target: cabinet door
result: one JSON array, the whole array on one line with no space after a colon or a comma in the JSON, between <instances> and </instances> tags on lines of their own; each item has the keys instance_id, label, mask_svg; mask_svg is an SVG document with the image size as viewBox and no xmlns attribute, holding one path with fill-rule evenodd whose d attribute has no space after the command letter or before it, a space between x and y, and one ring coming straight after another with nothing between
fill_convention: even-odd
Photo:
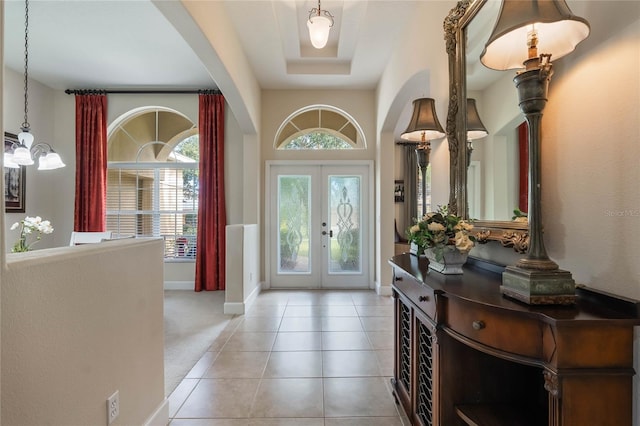
<instances>
[{"instance_id":1,"label":"cabinet door","mask_svg":"<svg viewBox=\"0 0 640 426\"><path fill-rule=\"evenodd\" d=\"M395 349L394 372L394 387L396 395L403 407L407 416L411 416L412 409L411 405L412 385L412 362L413 358L412 351L412 343L413 317L411 305L399 294L395 301Z\"/></svg>"},{"instance_id":2,"label":"cabinet door","mask_svg":"<svg viewBox=\"0 0 640 426\"><path fill-rule=\"evenodd\" d=\"M419 311L415 309L414 320L414 332L413 336L414 346L414 356L415 366L413 396L413 414L414 424L425 426L432 426L438 424L435 395L437 387L437 344L434 323Z\"/></svg>"}]
</instances>

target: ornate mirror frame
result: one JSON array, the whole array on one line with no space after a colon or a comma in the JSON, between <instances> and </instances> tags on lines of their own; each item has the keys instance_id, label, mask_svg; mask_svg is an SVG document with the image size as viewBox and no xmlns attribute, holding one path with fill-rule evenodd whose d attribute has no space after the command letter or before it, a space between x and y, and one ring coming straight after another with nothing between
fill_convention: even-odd
<instances>
[{"instance_id":1,"label":"ornate mirror frame","mask_svg":"<svg viewBox=\"0 0 640 426\"><path fill-rule=\"evenodd\" d=\"M452 212L468 219L467 174L466 115L466 28L487 0L460 0L445 19L444 24L446 47L449 63L449 104L446 125L446 134L449 145L450 157L450 186L449 207ZM528 250L529 238L528 222L475 220L474 225L475 235L479 243L486 243L490 241L498 241L505 247L511 247L519 253L524 253Z\"/></svg>"}]
</instances>

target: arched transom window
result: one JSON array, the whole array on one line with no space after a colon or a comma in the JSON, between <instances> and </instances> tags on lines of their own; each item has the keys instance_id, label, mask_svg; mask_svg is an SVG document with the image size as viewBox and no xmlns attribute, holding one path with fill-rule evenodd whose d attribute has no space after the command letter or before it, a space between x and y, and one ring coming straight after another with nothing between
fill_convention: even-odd
<instances>
[{"instance_id":1,"label":"arched transom window","mask_svg":"<svg viewBox=\"0 0 640 426\"><path fill-rule=\"evenodd\" d=\"M196 252L197 216L199 189L198 181L199 153L199 135L195 123L177 111L156 107L149 107L128 112L117 120L111 127L108 138L107 218L106 229L121 237L131 236L140 237L161 237L165 243L165 260L194 262Z\"/></svg>"},{"instance_id":2,"label":"arched transom window","mask_svg":"<svg viewBox=\"0 0 640 426\"><path fill-rule=\"evenodd\" d=\"M364 149L366 145L362 130L352 117L345 112L337 108L325 105L312 105L297 111L290 115L281 125L277 132L274 145L276 149L285 150L323 150L346 149Z\"/></svg>"}]
</instances>

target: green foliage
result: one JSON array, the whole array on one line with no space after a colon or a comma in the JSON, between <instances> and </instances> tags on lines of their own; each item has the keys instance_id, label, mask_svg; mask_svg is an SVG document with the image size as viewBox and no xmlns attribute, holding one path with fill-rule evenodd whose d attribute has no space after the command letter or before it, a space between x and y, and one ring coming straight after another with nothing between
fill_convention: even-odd
<instances>
[{"instance_id":1,"label":"green foliage","mask_svg":"<svg viewBox=\"0 0 640 426\"><path fill-rule=\"evenodd\" d=\"M183 193L185 201L192 201L197 200L199 188L199 170L197 169L183 169ZM180 142L176 147L174 151L196 161L199 161L199 135L193 135Z\"/></svg>"},{"instance_id":2,"label":"green foliage","mask_svg":"<svg viewBox=\"0 0 640 426\"><path fill-rule=\"evenodd\" d=\"M514 216L512 216L512 220L516 220L518 218L527 218L528 216L527 212L523 212L518 208L517 208L513 210Z\"/></svg>"},{"instance_id":3,"label":"green foliage","mask_svg":"<svg viewBox=\"0 0 640 426\"><path fill-rule=\"evenodd\" d=\"M321 131L315 131L299 136L288 143L282 148L292 150L312 150L316 149L320 150L343 149L351 149L352 147L350 144L342 139L328 133Z\"/></svg>"}]
</instances>

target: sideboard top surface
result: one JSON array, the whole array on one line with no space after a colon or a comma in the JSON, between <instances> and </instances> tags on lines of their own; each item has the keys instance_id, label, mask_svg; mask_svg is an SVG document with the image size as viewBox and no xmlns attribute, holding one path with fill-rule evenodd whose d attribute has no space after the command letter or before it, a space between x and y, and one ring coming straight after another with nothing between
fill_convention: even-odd
<instances>
[{"instance_id":1,"label":"sideboard top surface","mask_svg":"<svg viewBox=\"0 0 640 426\"><path fill-rule=\"evenodd\" d=\"M501 270L504 268L493 265L488 269L484 267L484 262L473 261L466 264L462 275L445 275L428 269L428 259L406 253L395 256L389 260L390 264L401 269L421 282L433 289L435 293L483 304L497 308L514 311L538 317L547 322L558 324L566 320L566 325L576 324L576 321L602 321L600 320L627 322L631 324L640 324L640 302L622 298L579 286L576 291L576 304L572 306L535 306L527 305L501 295L500 286L502 281Z\"/></svg>"}]
</instances>

